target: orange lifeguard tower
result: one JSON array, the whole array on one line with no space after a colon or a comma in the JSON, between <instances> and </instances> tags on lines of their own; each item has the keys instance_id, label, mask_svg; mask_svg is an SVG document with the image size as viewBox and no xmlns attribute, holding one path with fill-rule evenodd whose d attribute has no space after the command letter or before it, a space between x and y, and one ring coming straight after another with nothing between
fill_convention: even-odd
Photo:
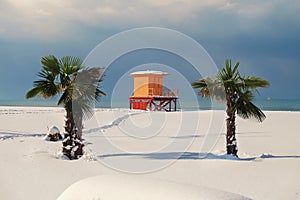
<instances>
[{"instance_id":1,"label":"orange lifeguard tower","mask_svg":"<svg viewBox=\"0 0 300 200\"><path fill-rule=\"evenodd\" d=\"M157 71L148 70L146 71L140 71L129 74L134 77L134 92L133 96L129 97L130 101L130 109L150 110L154 111L156 110L160 111L162 110L169 111L176 111L177 107L178 89L170 89L163 87L163 77L168 75L168 73ZM172 103L175 106L172 109Z\"/></svg>"}]
</instances>

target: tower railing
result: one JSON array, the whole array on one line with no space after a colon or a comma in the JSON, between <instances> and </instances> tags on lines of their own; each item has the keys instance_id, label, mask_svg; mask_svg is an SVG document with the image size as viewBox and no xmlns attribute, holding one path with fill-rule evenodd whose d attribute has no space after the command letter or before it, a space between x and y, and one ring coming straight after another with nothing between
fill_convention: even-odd
<instances>
[{"instance_id":1,"label":"tower railing","mask_svg":"<svg viewBox=\"0 0 300 200\"><path fill-rule=\"evenodd\" d=\"M176 88L164 88L163 87L162 92L158 92L162 94L161 95L155 94L155 92L154 88L149 88L148 92L149 96L156 96L171 97L178 97L179 95L179 90Z\"/></svg>"}]
</instances>

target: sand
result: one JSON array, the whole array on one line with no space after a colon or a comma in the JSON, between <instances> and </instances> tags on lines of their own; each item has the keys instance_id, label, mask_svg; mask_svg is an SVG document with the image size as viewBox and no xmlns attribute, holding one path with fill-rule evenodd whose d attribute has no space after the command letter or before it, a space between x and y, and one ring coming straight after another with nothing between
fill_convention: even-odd
<instances>
[{"instance_id":1,"label":"sand","mask_svg":"<svg viewBox=\"0 0 300 200\"><path fill-rule=\"evenodd\" d=\"M124 109L97 109L93 118L85 122L85 128L83 136L86 142L86 153L81 159L74 161L65 160L61 154L61 142L51 142L44 139L48 127L55 125L62 131L64 122L64 112L63 108L23 107L0 107L0 199L17 200L26 199L67 199L71 197L77 199L130 199L132 194L139 198L150 199L163 199L174 198L174 189L178 192L176 196L189 199L221 199L300 199L300 136L299 132L300 112L272 111L265 111L267 118L262 124L254 120L244 120L237 117L237 138L239 150L239 159L225 155L224 116L224 111L189 111L172 113L131 111Z\"/></svg>"}]
</instances>

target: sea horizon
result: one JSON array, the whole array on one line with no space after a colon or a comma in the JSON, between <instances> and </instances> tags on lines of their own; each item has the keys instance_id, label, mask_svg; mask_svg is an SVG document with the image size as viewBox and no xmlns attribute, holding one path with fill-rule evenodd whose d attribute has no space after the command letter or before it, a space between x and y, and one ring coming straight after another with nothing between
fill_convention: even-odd
<instances>
[{"instance_id":1,"label":"sea horizon","mask_svg":"<svg viewBox=\"0 0 300 200\"><path fill-rule=\"evenodd\" d=\"M253 103L263 110L268 111L300 111L300 99L255 99ZM48 100L36 99L30 100L0 100L0 106L31 107L57 107L57 100L52 99ZM212 107L210 99L199 99L198 102L192 101L187 101L179 102L178 110L186 110L190 111L195 110L223 110L226 106L223 104L217 104ZM95 104L95 108L129 108L129 102L112 102L109 100L102 100Z\"/></svg>"}]
</instances>

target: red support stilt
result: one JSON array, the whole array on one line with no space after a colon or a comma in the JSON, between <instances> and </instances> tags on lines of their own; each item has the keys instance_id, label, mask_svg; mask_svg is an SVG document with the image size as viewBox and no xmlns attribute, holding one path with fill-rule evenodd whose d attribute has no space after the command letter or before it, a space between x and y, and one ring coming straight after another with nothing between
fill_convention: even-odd
<instances>
[{"instance_id":1,"label":"red support stilt","mask_svg":"<svg viewBox=\"0 0 300 200\"><path fill-rule=\"evenodd\" d=\"M130 97L130 109L134 109L147 110L147 109L151 111L163 111L161 110L170 111L168 112L172 111L172 102L174 102L174 112L175 110L176 112L177 108L176 102L178 97L166 96L160 96L158 97Z\"/></svg>"}]
</instances>

